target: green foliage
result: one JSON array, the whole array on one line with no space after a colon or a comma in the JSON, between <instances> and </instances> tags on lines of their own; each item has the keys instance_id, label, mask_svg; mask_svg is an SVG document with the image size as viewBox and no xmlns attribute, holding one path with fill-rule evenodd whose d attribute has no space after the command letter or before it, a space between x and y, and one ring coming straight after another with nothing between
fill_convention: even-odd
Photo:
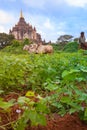
<instances>
[{"instance_id":1,"label":"green foliage","mask_svg":"<svg viewBox=\"0 0 87 130\"><path fill-rule=\"evenodd\" d=\"M13 40L11 44L12 45L7 46L0 51L2 52L6 52L12 54L27 54L29 52L23 51L23 48L24 46L22 42L17 40Z\"/></svg>"},{"instance_id":2,"label":"green foliage","mask_svg":"<svg viewBox=\"0 0 87 130\"><path fill-rule=\"evenodd\" d=\"M23 46L19 44L22 44L15 41L10 47L14 51L9 53L0 52L1 57L0 58L0 90L4 90L5 94L6 93L10 91L24 91L33 90L33 91L45 96L44 100L39 102L35 102L28 98L23 96L18 98L17 104L19 104L21 108L23 108L24 112L22 116L20 116L20 117L14 125L14 129L17 130L21 129L22 130L26 127L28 122L33 125L43 124L44 125L46 124L46 120L44 116L44 114L46 114L50 112L56 112L60 114L62 116L67 113L73 114L72 113L76 112L80 113L80 115L81 119L86 120L87 118L87 108L86 110L87 102L87 59L86 55L83 54L83 50L75 53L55 53L51 55L46 55L42 54L38 55L34 54L29 54L21 52L22 49L19 49L23 47ZM20 55L17 55L15 49L17 50L18 48L19 50ZM9 50L6 46L5 51ZM52 96L48 93L53 92ZM85 106L82 105L83 101L85 104Z\"/></svg>"},{"instance_id":3,"label":"green foliage","mask_svg":"<svg viewBox=\"0 0 87 130\"><path fill-rule=\"evenodd\" d=\"M13 101L6 102L2 100L4 99L0 99L0 109L1 109L3 113L8 113L8 117L9 123L5 124L5 127L4 125L0 126L0 128L1 128L5 129L8 125L9 124L11 129L18 130L26 130L24 129L28 126L26 125L30 125L31 127L31 125L35 126L39 124L44 125L46 125L46 121L45 114L49 112L48 111L46 104L44 104L42 100L38 102L37 103L26 97L19 97L17 102L11 102ZM11 122L10 118L11 119L10 111L11 113L11 107L15 105L16 104L20 106L18 107L20 108L16 109L16 111L19 115L19 117L16 121L15 119L14 122ZM24 111L22 115L21 112L23 111Z\"/></svg>"},{"instance_id":4,"label":"green foliage","mask_svg":"<svg viewBox=\"0 0 87 130\"><path fill-rule=\"evenodd\" d=\"M6 102L2 100L4 99L0 99L0 108L4 109L6 112L8 108L9 109L12 105L13 107L13 103L11 102Z\"/></svg>"},{"instance_id":5,"label":"green foliage","mask_svg":"<svg viewBox=\"0 0 87 130\"><path fill-rule=\"evenodd\" d=\"M0 49L1 49L11 44L11 43L14 38L14 36L13 35L9 35L5 33L0 33Z\"/></svg>"},{"instance_id":6,"label":"green foliage","mask_svg":"<svg viewBox=\"0 0 87 130\"><path fill-rule=\"evenodd\" d=\"M12 43L12 47L14 47L15 48L20 46L20 44L23 44L21 42L17 40L13 40Z\"/></svg>"},{"instance_id":7,"label":"green foliage","mask_svg":"<svg viewBox=\"0 0 87 130\"><path fill-rule=\"evenodd\" d=\"M33 126L37 126L39 124L44 126L45 124L46 126L46 119L45 115L49 113L51 111L49 111L47 106L45 102L44 104L44 100L43 98L41 99L37 102L33 101L33 98L35 98L39 99L38 96L34 96L34 97L29 99L29 96L28 98L26 97L19 97L18 100L19 101L17 101L21 108L22 110L23 108L24 112L20 117L14 124L14 129L17 130L21 130L19 129L23 130L26 129L24 128L28 126L27 125Z\"/></svg>"},{"instance_id":8,"label":"green foliage","mask_svg":"<svg viewBox=\"0 0 87 130\"><path fill-rule=\"evenodd\" d=\"M77 52L78 50L78 43L76 42L70 42L65 45L63 50L66 52Z\"/></svg>"},{"instance_id":9,"label":"green foliage","mask_svg":"<svg viewBox=\"0 0 87 130\"><path fill-rule=\"evenodd\" d=\"M56 93L51 96L49 96L48 95L47 100L49 103L49 105L55 107L54 112L57 112L62 116L67 113L73 114L71 113L77 112L79 113L80 119L85 120L87 123L87 113L86 109L87 103L87 86L86 88L87 84L87 67L85 66L86 67L78 65L76 66L74 66L73 69L68 70L64 70L62 73L62 79L60 83L59 81L58 85L57 83L55 88L55 81L54 83L54 87L52 82L51 84L50 82L50 86L48 86L45 88L51 91L53 91ZM85 105L83 106L82 104L84 103ZM51 85L52 87L52 88L50 87ZM52 110L52 107L51 108Z\"/></svg>"},{"instance_id":10,"label":"green foliage","mask_svg":"<svg viewBox=\"0 0 87 130\"><path fill-rule=\"evenodd\" d=\"M32 41L31 40L26 38L26 39L23 40L23 45L27 45L32 44Z\"/></svg>"},{"instance_id":11,"label":"green foliage","mask_svg":"<svg viewBox=\"0 0 87 130\"><path fill-rule=\"evenodd\" d=\"M71 81L78 81L78 82L82 81L86 81L87 79L87 67L79 66L74 69L68 70L70 71L65 70L62 74L62 76L65 80L66 82L66 80Z\"/></svg>"},{"instance_id":12,"label":"green foliage","mask_svg":"<svg viewBox=\"0 0 87 130\"><path fill-rule=\"evenodd\" d=\"M60 50L60 52L63 51L64 47L66 44L67 43L60 43L58 44L52 44L54 51L59 53Z\"/></svg>"},{"instance_id":13,"label":"green foliage","mask_svg":"<svg viewBox=\"0 0 87 130\"><path fill-rule=\"evenodd\" d=\"M27 44L31 44L31 41L28 39L24 39L24 41L19 41L15 40L11 41L11 45L6 47L0 51L0 95L4 93L5 94L6 94L12 91L28 91L25 96L20 96L17 101L12 101L6 102L2 99L0 99L0 106L1 110L9 115L8 117L10 120L10 113L11 109L10 108L16 104L18 105L20 109L19 110L24 112L22 113L18 113L19 115L18 119L13 122L10 122L11 127L15 130L24 130L27 126L28 125L46 125L46 120L45 115L51 112L56 112L62 116L67 113L71 114L75 112L78 112L81 120L83 120L87 122L87 60L86 51L80 50L78 52L78 46L77 42L72 42L65 44L60 43L62 44L54 45L53 43L54 50L54 54L50 55L40 54L28 54L28 52L23 51L23 46ZM64 53L66 52L77 52L75 53ZM36 92L42 95L35 95ZM29 93L30 91L28 90L31 90L31 94ZM38 99L38 101L34 101ZM2 128L4 129L3 125Z\"/></svg>"},{"instance_id":14,"label":"green foliage","mask_svg":"<svg viewBox=\"0 0 87 130\"><path fill-rule=\"evenodd\" d=\"M13 40L12 39L11 43L7 44L10 46L7 46L0 51L3 52L7 52L11 54L27 54L28 52L27 51L23 51L23 49L24 45L28 44L28 45L32 43L32 41L28 39L24 39L23 41Z\"/></svg>"},{"instance_id":15,"label":"green foliage","mask_svg":"<svg viewBox=\"0 0 87 130\"><path fill-rule=\"evenodd\" d=\"M52 45L54 49L54 51L59 53L59 51L62 52L60 51L69 52L77 52L78 50L78 44L75 40L74 42L70 42L64 43L63 42L56 44L52 44Z\"/></svg>"},{"instance_id":16,"label":"green foliage","mask_svg":"<svg viewBox=\"0 0 87 130\"><path fill-rule=\"evenodd\" d=\"M81 56L81 54L71 54L71 56L68 54L63 53L50 55L29 55L18 55L20 56L15 55L11 55L6 53L6 55L3 55L3 53L1 53L0 62L0 88L6 90L4 91L9 91L10 89L13 91L14 91L16 87L17 90L22 90L24 85L25 87L26 85L25 89L32 89L35 91L37 91L44 90L47 85L49 85L52 89L52 86L54 86L54 82L56 82L62 79L62 75L61 75L64 70L69 71L70 71L71 74L74 68L79 71L79 66L83 66L84 67L83 70L86 69L87 61L85 57L80 58ZM85 76L86 78L86 73L85 75L84 74L81 68L81 75L84 75L83 77ZM78 65L78 69L76 68ZM74 71L73 74L75 73ZM79 79L80 81L80 76ZM68 75L67 77L69 77ZM51 86L50 85L51 82L51 85ZM79 73L78 74L79 76Z\"/></svg>"}]
</instances>

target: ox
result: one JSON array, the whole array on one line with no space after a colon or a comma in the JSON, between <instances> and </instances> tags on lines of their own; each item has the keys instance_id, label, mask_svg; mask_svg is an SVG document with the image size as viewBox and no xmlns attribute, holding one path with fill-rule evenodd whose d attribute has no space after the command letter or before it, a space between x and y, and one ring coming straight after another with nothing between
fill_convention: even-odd
<instances>
[{"instance_id":1,"label":"ox","mask_svg":"<svg viewBox=\"0 0 87 130\"><path fill-rule=\"evenodd\" d=\"M54 52L53 51L53 47L50 45L42 45L38 46L38 47L36 52L39 53L44 53L45 54Z\"/></svg>"}]
</instances>

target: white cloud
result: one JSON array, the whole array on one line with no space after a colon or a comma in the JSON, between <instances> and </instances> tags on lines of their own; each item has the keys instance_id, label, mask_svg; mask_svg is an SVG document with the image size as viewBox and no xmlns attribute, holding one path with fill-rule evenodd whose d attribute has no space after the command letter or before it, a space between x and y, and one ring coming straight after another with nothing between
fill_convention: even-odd
<instances>
[{"instance_id":1,"label":"white cloud","mask_svg":"<svg viewBox=\"0 0 87 130\"><path fill-rule=\"evenodd\" d=\"M71 0L65 0L66 3L71 6L81 7L85 7L87 3L87 0L75 0L77 1Z\"/></svg>"},{"instance_id":2,"label":"white cloud","mask_svg":"<svg viewBox=\"0 0 87 130\"><path fill-rule=\"evenodd\" d=\"M47 6L53 7L51 6L57 6L65 2L63 1L65 0L22 0L23 3L30 7L44 9L46 9Z\"/></svg>"},{"instance_id":3,"label":"white cloud","mask_svg":"<svg viewBox=\"0 0 87 130\"><path fill-rule=\"evenodd\" d=\"M45 4L45 0L22 0L23 2L24 3L28 6L32 7L43 8L44 4Z\"/></svg>"},{"instance_id":4,"label":"white cloud","mask_svg":"<svg viewBox=\"0 0 87 130\"><path fill-rule=\"evenodd\" d=\"M8 2L6 1L10 2L13 2L17 0L2 0Z\"/></svg>"},{"instance_id":5,"label":"white cloud","mask_svg":"<svg viewBox=\"0 0 87 130\"><path fill-rule=\"evenodd\" d=\"M6 30L4 26L2 26L4 25L0 26L0 32L6 32Z\"/></svg>"},{"instance_id":6,"label":"white cloud","mask_svg":"<svg viewBox=\"0 0 87 130\"><path fill-rule=\"evenodd\" d=\"M0 10L0 24L3 24L12 23L10 22L14 20L14 18L13 14L11 14L8 12L6 12L2 10Z\"/></svg>"},{"instance_id":7,"label":"white cloud","mask_svg":"<svg viewBox=\"0 0 87 130\"><path fill-rule=\"evenodd\" d=\"M53 30L54 28L49 18L47 18L44 24L44 27L48 29Z\"/></svg>"},{"instance_id":8,"label":"white cloud","mask_svg":"<svg viewBox=\"0 0 87 130\"><path fill-rule=\"evenodd\" d=\"M57 34L58 36L66 34L66 32L62 30L60 31L58 31Z\"/></svg>"},{"instance_id":9,"label":"white cloud","mask_svg":"<svg viewBox=\"0 0 87 130\"><path fill-rule=\"evenodd\" d=\"M56 6L56 7L61 5L61 6L66 3L70 6L83 7L85 7L87 3L87 0L75 0L77 1L73 0L36 0L38 1L34 0L22 0L23 2L24 3L29 6L31 7L42 8L42 9L45 8L46 4L50 5L49 4L51 5L49 6Z\"/></svg>"},{"instance_id":10,"label":"white cloud","mask_svg":"<svg viewBox=\"0 0 87 130\"><path fill-rule=\"evenodd\" d=\"M0 10L0 32L4 32L8 33L10 28L13 27L11 26L15 24L17 19L15 19L15 15L12 15L15 13L11 13L6 11Z\"/></svg>"}]
</instances>

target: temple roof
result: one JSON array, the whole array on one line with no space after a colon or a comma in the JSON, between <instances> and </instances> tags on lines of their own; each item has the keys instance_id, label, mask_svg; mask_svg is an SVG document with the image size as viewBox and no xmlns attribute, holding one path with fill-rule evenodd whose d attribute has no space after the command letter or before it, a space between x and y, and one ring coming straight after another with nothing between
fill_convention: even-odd
<instances>
[{"instance_id":1,"label":"temple roof","mask_svg":"<svg viewBox=\"0 0 87 130\"><path fill-rule=\"evenodd\" d=\"M20 18L25 18L23 16L22 9L20 13Z\"/></svg>"}]
</instances>

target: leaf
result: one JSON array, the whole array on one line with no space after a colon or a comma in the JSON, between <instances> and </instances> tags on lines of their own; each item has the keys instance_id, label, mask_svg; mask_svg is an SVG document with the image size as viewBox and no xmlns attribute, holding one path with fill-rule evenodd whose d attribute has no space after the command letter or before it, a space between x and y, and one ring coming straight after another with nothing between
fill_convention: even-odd
<instances>
[{"instance_id":1,"label":"leaf","mask_svg":"<svg viewBox=\"0 0 87 130\"><path fill-rule=\"evenodd\" d=\"M42 114L38 114L38 117L37 118L38 124L45 126L46 126L46 117Z\"/></svg>"},{"instance_id":2,"label":"leaf","mask_svg":"<svg viewBox=\"0 0 87 130\"><path fill-rule=\"evenodd\" d=\"M69 73L66 69L62 74L62 78L63 78L69 74Z\"/></svg>"},{"instance_id":3,"label":"leaf","mask_svg":"<svg viewBox=\"0 0 87 130\"><path fill-rule=\"evenodd\" d=\"M36 94L32 91L28 91L25 96L30 97L36 96L34 95Z\"/></svg>"},{"instance_id":4,"label":"leaf","mask_svg":"<svg viewBox=\"0 0 87 130\"><path fill-rule=\"evenodd\" d=\"M44 113L48 113L49 112L47 107L46 104L39 102L36 104L36 111L39 112Z\"/></svg>"},{"instance_id":5,"label":"leaf","mask_svg":"<svg viewBox=\"0 0 87 130\"><path fill-rule=\"evenodd\" d=\"M38 94L37 97L38 99L42 100L44 98L42 97Z\"/></svg>"},{"instance_id":6,"label":"leaf","mask_svg":"<svg viewBox=\"0 0 87 130\"><path fill-rule=\"evenodd\" d=\"M71 114L78 111L76 110L78 109L73 108L72 107L69 111L70 115Z\"/></svg>"},{"instance_id":7,"label":"leaf","mask_svg":"<svg viewBox=\"0 0 87 130\"><path fill-rule=\"evenodd\" d=\"M5 110L6 110L12 106L13 106L13 103L11 102L5 102L1 100L0 101L0 108L4 109Z\"/></svg>"},{"instance_id":8,"label":"leaf","mask_svg":"<svg viewBox=\"0 0 87 130\"><path fill-rule=\"evenodd\" d=\"M85 69L81 68L81 71L87 73L87 69Z\"/></svg>"},{"instance_id":9,"label":"leaf","mask_svg":"<svg viewBox=\"0 0 87 130\"><path fill-rule=\"evenodd\" d=\"M87 119L87 109L86 107L84 114L84 115Z\"/></svg>"},{"instance_id":10,"label":"leaf","mask_svg":"<svg viewBox=\"0 0 87 130\"><path fill-rule=\"evenodd\" d=\"M71 75L71 74L80 72L80 70L76 69L72 69L69 71L65 70L62 74L62 78L65 78L67 76Z\"/></svg>"},{"instance_id":11,"label":"leaf","mask_svg":"<svg viewBox=\"0 0 87 130\"><path fill-rule=\"evenodd\" d=\"M4 93L4 91L2 90L0 90L0 94Z\"/></svg>"},{"instance_id":12,"label":"leaf","mask_svg":"<svg viewBox=\"0 0 87 130\"><path fill-rule=\"evenodd\" d=\"M87 94L83 93L81 93L79 99L79 101L86 101L87 99Z\"/></svg>"},{"instance_id":13,"label":"leaf","mask_svg":"<svg viewBox=\"0 0 87 130\"><path fill-rule=\"evenodd\" d=\"M66 96L62 97L60 101L63 103L70 104L71 102L71 101L70 97L64 97Z\"/></svg>"},{"instance_id":14,"label":"leaf","mask_svg":"<svg viewBox=\"0 0 87 130\"><path fill-rule=\"evenodd\" d=\"M46 125L46 119L43 115L38 113L34 110L30 110L29 115L29 117L31 121L32 125L33 125L37 126L38 124L45 125Z\"/></svg>"},{"instance_id":15,"label":"leaf","mask_svg":"<svg viewBox=\"0 0 87 130\"><path fill-rule=\"evenodd\" d=\"M26 97L22 96L18 98L18 103L21 104L29 103L30 101L30 99Z\"/></svg>"}]
</instances>

